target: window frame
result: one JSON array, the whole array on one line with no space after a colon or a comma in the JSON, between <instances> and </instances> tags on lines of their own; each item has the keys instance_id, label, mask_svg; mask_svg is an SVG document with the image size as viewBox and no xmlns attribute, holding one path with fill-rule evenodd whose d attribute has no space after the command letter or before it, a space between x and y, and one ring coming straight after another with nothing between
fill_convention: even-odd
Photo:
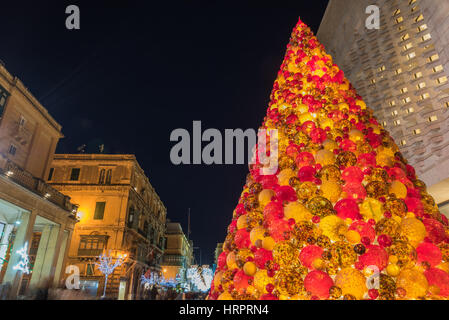
<instances>
[{"instance_id":1,"label":"window frame","mask_svg":"<svg viewBox=\"0 0 449 320\"><path fill-rule=\"evenodd\" d=\"M79 181L80 178L81 168L71 168L69 180L72 181ZM76 172L78 172L75 180L73 177L74 177L74 172L75 170L79 170Z\"/></svg>"},{"instance_id":2,"label":"window frame","mask_svg":"<svg viewBox=\"0 0 449 320\"><path fill-rule=\"evenodd\" d=\"M104 218L105 209L106 205L106 201L97 201L95 207L93 218L93 220L103 220ZM100 215L100 210L102 211L101 214L101 218ZM102 209L100 209L101 207L102 205Z\"/></svg>"}]
</instances>

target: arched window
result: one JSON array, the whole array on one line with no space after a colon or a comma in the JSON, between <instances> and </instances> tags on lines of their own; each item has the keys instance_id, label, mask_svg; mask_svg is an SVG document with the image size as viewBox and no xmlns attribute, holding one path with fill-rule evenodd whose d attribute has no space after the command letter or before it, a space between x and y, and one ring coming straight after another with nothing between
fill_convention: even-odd
<instances>
[{"instance_id":1,"label":"arched window","mask_svg":"<svg viewBox=\"0 0 449 320\"><path fill-rule=\"evenodd\" d=\"M106 184L111 184L112 174L112 169L108 169L106 175Z\"/></svg>"},{"instance_id":2,"label":"arched window","mask_svg":"<svg viewBox=\"0 0 449 320\"><path fill-rule=\"evenodd\" d=\"M105 169L101 169L100 171L99 180L99 184L104 184L105 180Z\"/></svg>"}]
</instances>

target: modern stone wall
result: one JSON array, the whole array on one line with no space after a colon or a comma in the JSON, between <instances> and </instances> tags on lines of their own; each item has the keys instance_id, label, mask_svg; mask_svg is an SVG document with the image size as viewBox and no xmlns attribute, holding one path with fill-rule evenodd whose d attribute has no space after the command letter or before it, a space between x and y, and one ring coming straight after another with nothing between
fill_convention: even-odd
<instances>
[{"instance_id":1,"label":"modern stone wall","mask_svg":"<svg viewBox=\"0 0 449 320\"><path fill-rule=\"evenodd\" d=\"M449 62L449 20L447 16L449 9L449 0L331 0L317 35L319 39L345 73L369 107L373 109L380 122L391 134L405 156L416 169L421 178L429 185L435 184L449 177L449 83L448 78ZM366 7L373 4L380 8L381 18L380 30L368 30L365 26L365 21L368 16L365 12Z\"/></svg>"}]
</instances>

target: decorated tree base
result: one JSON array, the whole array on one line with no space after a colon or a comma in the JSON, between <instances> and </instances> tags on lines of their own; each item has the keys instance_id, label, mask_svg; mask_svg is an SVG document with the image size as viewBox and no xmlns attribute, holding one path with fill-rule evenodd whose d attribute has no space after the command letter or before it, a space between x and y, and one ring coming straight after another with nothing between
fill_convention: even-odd
<instances>
[{"instance_id":1,"label":"decorated tree base","mask_svg":"<svg viewBox=\"0 0 449 320\"><path fill-rule=\"evenodd\" d=\"M285 58L274 85L268 110L261 129L278 129L278 169L275 175L261 175L263 165L257 160L251 167L247 180L230 224L208 299L233 300L372 299L446 299L449 295L449 251L448 220L439 211L432 197L427 193L425 184L416 177L414 170L402 156L397 146L389 135L373 116L373 111L369 109L306 25L300 19L292 34Z\"/></svg>"}]
</instances>

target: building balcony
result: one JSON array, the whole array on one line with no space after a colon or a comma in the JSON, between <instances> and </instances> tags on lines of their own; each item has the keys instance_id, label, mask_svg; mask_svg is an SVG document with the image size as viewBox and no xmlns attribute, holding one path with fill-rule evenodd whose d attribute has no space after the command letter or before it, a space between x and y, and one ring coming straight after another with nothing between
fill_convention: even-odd
<instances>
[{"instance_id":1,"label":"building balcony","mask_svg":"<svg viewBox=\"0 0 449 320\"><path fill-rule=\"evenodd\" d=\"M164 255L163 259L163 263L164 265L175 266L184 266L185 264L186 259L184 256L178 255Z\"/></svg>"},{"instance_id":2,"label":"building balcony","mask_svg":"<svg viewBox=\"0 0 449 320\"><path fill-rule=\"evenodd\" d=\"M8 159L4 158L0 160L0 173L9 177L9 179L27 189L32 192L45 198L49 201L60 207L65 210L71 212L75 216L78 207L70 202L70 197L67 196L58 191L40 179L35 177L31 174L18 166Z\"/></svg>"}]
</instances>

